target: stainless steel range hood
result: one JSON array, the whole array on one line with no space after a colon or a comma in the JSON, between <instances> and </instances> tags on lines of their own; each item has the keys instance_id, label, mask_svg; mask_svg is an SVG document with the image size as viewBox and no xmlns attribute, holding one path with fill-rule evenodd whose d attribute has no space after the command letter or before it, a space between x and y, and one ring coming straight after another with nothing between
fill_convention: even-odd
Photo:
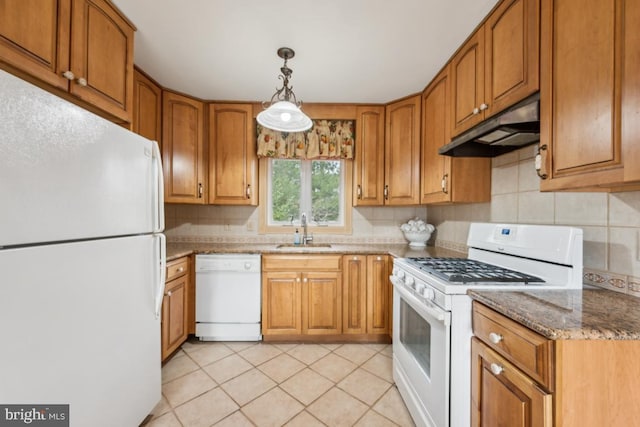
<instances>
[{"instance_id":1,"label":"stainless steel range hood","mask_svg":"<svg viewBox=\"0 0 640 427\"><path fill-rule=\"evenodd\" d=\"M499 114L486 120L464 133L452 139L452 141L438 150L439 154L455 157L495 157L534 143L539 141L540 126L539 101L539 93L536 93Z\"/></svg>"}]
</instances>

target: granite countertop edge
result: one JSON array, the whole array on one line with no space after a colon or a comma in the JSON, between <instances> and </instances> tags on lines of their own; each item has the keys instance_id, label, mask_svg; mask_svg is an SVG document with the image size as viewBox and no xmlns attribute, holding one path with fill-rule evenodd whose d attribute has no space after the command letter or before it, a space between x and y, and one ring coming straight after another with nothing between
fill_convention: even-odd
<instances>
[{"instance_id":1,"label":"granite countertop edge","mask_svg":"<svg viewBox=\"0 0 640 427\"><path fill-rule=\"evenodd\" d=\"M503 315L551 340L640 340L640 298L604 289L572 289L567 290L504 291L484 290L471 290L467 292L470 297Z\"/></svg>"},{"instance_id":2,"label":"granite countertop edge","mask_svg":"<svg viewBox=\"0 0 640 427\"><path fill-rule=\"evenodd\" d=\"M407 244L399 244L393 243L389 244L381 243L331 244L331 247L293 247L277 248L278 243L262 243L258 244L246 243L177 243L167 242L167 262L186 256L194 254L217 254L236 253L259 254L301 254L305 255L326 254L361 254L365 255L386 254L396 257L462 257L466 258L466 254L439 247L430 246L422 247L411 247Z\"/></svg>"}]
</instances>

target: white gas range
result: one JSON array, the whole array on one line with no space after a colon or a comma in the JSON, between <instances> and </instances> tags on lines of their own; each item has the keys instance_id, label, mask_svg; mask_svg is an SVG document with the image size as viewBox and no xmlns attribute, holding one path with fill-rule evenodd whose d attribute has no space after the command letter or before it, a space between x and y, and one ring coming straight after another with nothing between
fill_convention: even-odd
<instances>
[{"instance_id":1,"label":"white gas range","mask_svg":"<svg viewBox=\"0 0 640 427\"><path fill-rule=\"evenodd\" d=\"M394 380L417 426L454 427L468 427L470 423L470 340L472 335L471 314L471 299L465 293L471 288L515 290L536 288L555 289L582 288L583 233L581 229L571 227L513 224L472 223L470 227L467 243L469 250L468 258L403 258L394 260L393 274L390 278L394 288L393 315L393 360Z\"/></svg>"}]
</instances>

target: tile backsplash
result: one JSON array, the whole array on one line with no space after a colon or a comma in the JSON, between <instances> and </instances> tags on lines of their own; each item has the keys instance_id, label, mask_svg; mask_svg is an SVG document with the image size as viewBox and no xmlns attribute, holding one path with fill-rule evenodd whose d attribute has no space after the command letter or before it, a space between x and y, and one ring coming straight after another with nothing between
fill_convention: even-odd
<instances>
[{"instance_id":1,"label":"tile backsplash","mask_svg":"<svg viewBox=\"0 0 640 427\"><path fill-rule=\"evenodd\" d=\"M259 211L257 207L235 206L205 206L165 204L165 211L167 240L174 242L225 242L278 243L291 241L292 237L290 233L276 234L258 234ZM338 235L334 234L324 235L316 232L314 238L316 242L351 243L407 243L398 227L411 218L418 217L426 219L427 209L423 206L417 207L360 207L352 209L352 234Z\"/></svg>"},{"instance_id":2,"label":"tile backsplash","mask_svg":"<svg viewBox=\"0 0 640 427\"><path fill-rule=\"evenodd\" d=\"M585 283L640 296L640 217L640 192L609 193L569 192L543 193L539 191L539 179L534 169L535 145L494 158L492 162L492 200L488 203L428 207L429 222L436 226L435 244L439 246L464 245L470 222L475 222L551 224L576 226L584 229L584 273Z\"/></svg>"}]
</instances>

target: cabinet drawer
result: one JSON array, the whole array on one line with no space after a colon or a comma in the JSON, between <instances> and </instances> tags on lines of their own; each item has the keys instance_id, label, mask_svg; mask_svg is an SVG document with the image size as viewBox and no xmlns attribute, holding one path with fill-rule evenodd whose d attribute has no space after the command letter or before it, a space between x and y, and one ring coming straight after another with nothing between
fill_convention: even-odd
<instances>
[{"instance_id":1,"label":"cabinet drawer","mask_svg":"<svg viewBox=\"0 0 640 427\"><path fill-rule=\"evenodd\" d=\"M269 270L292 271L304 271L308 270L319 271L340 271L342 255L269 255L262 257L262 270Z\"/></svg>"},{"instance_id":2,"label":"cabinet drawer","mask_svg":"<svg viewBox=\"0 0 640 427\"><path fill-rule=\"evenodd\" d=\"M167 282L176 278L180 277L184 275L188 272L188 258L184 257L167 263L166 272L166 280Z\"/></svg>"},{"instance_id":3,"label":"cabinet drawer","mask_svg":"<svg viewBox=\"0 0 640 427\"><path fill-rule=\"evenodd\" d=\"M553 382L552 362L553 352L553 342L487 307L474 301L473 306L473 331L476 336L507 359L516 365L534 379L540 383L551 389Z\"/></svg>"}]
</instances>

